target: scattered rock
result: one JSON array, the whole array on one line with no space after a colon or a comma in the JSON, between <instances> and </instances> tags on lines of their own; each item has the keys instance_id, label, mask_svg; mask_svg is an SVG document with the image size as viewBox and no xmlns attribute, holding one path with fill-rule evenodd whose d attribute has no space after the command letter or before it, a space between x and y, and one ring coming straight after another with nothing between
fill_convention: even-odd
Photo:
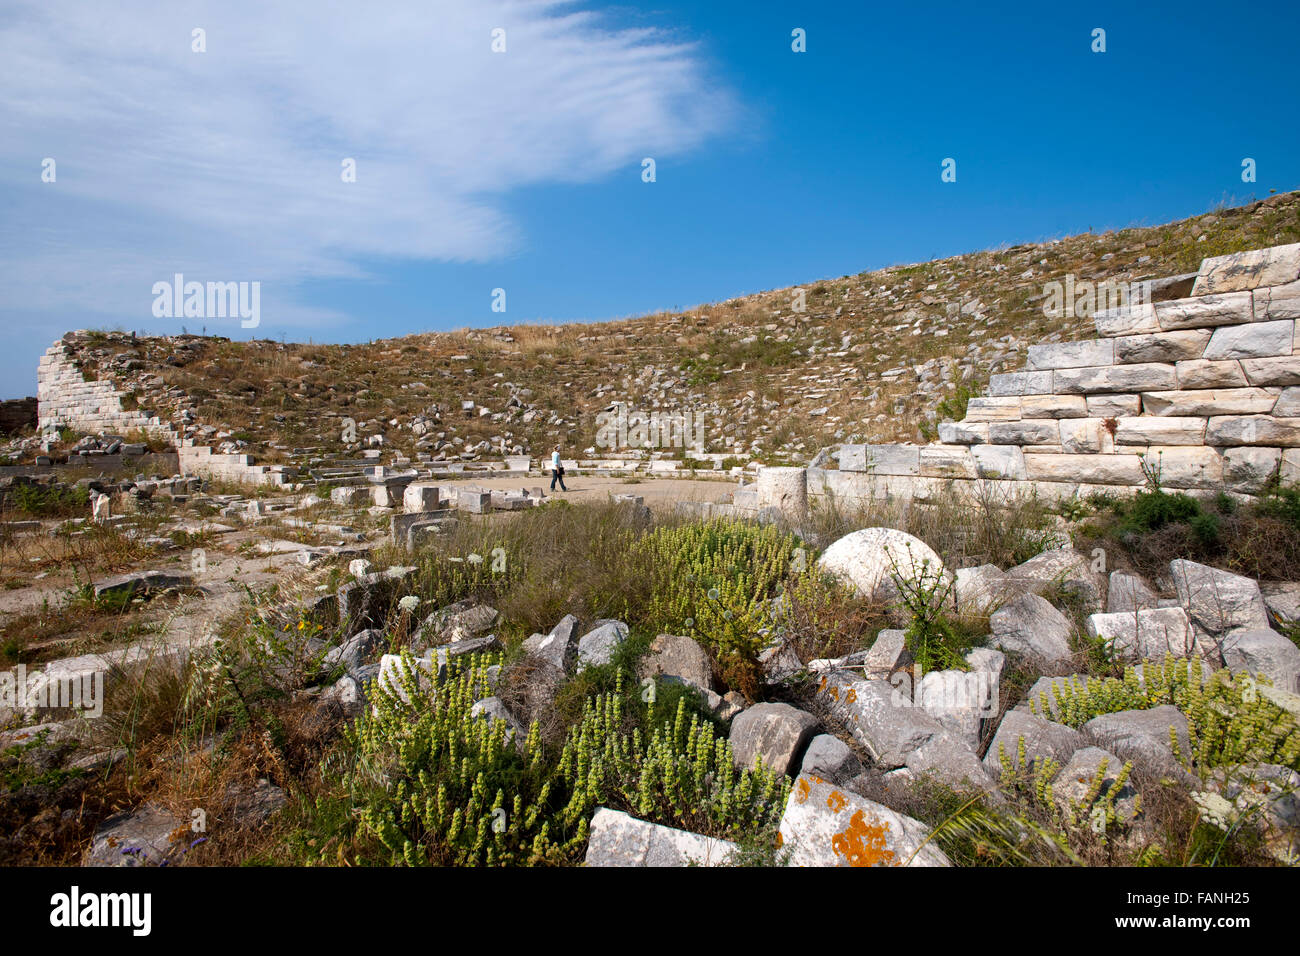
<instances>
[{"instance_id":1,"label":"scattered rock","mask_svg":"<svg viewBox=\"0 0 1300 956\"><path fill-rule=\"evenodd\" d=\"M736 765L743 769L753 769L761 758L764 767L788 774L796 768L804 746L812 736L818 722L814 716L784 703L760 703L744 711L733 720L730 735L730 741Z\"/></svg>"},{"instance_id":2,"label":"scattered rock","mask_svg":"<svg viewBox=\"0 0 1300 956\"><path fill-rule=\"evenodd\" d=\"M779 829L780 849L789 853L789 864L793 866L843 867L854 866L951 866L949 859L929 838L930 831L924 824L810 774L800 774L792 790Z\"/></svg>"},{"instance_id":3,"label":"scattered rock","mask_svg":"<svg viewBox=\"0 0 1300 956\"><path fill-rule=\"evenodd\" d=\"M1023 596L993 613L990 618L990 627L993 634L992 645L1004 651L1019 653L1036 660L1047 666L1057 666L1069 662L1073 657L1069 643L1071 628L1069 622L1062 613L1042 597L1031 593Z\"/></svg>"},{"instance_id":4,"label":"scattered rock","mask_svg":"<svg viewBox=\"0 0 1300 956\"><path fill-rule=\"evenodd\" d=\"M657 867L714 866L725 865L738 848L730 842L638 820L623 812L602 807L596 810L591 822L585 865L595 867Z\"/></svg>"},{"instance_id":5,"label":"scattered rock","mask_svg":"<svg viewBox=\"0 0 1300 956\"><path fill-rule=\"evenodd\" d=\"M649 651L640 661L638 674L641 679L652 677L674 677L705 690L712 689L712 667L707 653L702 646L689 637L663 634L658 636L651 644Z\"/></svg>"}]
</instances>

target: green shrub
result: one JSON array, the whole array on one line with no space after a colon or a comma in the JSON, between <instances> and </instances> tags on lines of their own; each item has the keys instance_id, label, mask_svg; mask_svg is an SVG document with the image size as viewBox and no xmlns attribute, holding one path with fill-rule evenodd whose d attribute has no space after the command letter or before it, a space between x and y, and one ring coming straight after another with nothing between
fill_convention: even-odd
<instances>
[{"instance_id":1,"label":"green shrub","mask_svg":"<svg viewBox=\"0 0 1300 956\"><path fill-rule=\"evenodd\" d=\"M535 723L518 748L504 723L470 716L474 702L490 692L486 669L498 659L488 656L457 663L436 692L421 692L413 660L406 656L398 682L407 700L386 690L376 691L374 711L362 715L344 733L350 758L338 778L338 793L357 803L356 845L370 848L375 862L414 865L537 865L576 863L584 851L591 815L600 804L627 811L655 822L720 836L774 829L787 795L787 779L777 772L736 770L729 744L679 700L674 714L666 714L625 695L620 681L616 690L589 699L557 758L550 761ZM335 799L318 801L316 816L323 819L337 819Z\"/></svg>"},{"instance_id":2,"label":"green shrub","mask_svg":"<svg viewBox=\"0 0 1300 956\"><path fill-rule=\"evenodd\" d=\"M698 638L712 649L724 671L746 694L754 694L760 670L758 654L771 642L777 615L772 603L783 591L785 579L794 567L806 571L812 560L797 537L772 525L754 525L723 518L672 527L658 528L629 544L647 569L649 599L640 619L646 631L685 634Z\"/></svg>"},{"instance_id":3,"label":"green shrub","mask_svg":"<svg viewBox=\"0 0 1300 956\"><path fill-rule=\"evenodd\" d=\"M1100 715L1135 709L1148 709L1171 703L1188 718L1191 753L1181 753L1177 740L1171 733L1171 747L1184 765L1193 762L1202 774L1217 767L1258 762L1280 764L1300 771L1300 729L1294 716L1268 700L1265 680L1218 670L1206 681L1198 662L1169 656L1161 663L1144 661L1142 678L1133 667L1126 667L1123 678L1088 678L1082 686L1069 679L1055 682L1052 702L1044 692L1029 701L1032 712L1075 728Z\"/></svg>"}]
</instances>

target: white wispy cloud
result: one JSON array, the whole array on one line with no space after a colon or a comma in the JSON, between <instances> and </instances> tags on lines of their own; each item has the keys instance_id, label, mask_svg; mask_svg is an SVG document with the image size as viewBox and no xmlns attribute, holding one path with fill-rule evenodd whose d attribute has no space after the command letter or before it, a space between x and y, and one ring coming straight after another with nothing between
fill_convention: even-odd
<instances>
[{"instance_id":1,"label":"white wispy cloud","mask_svg":"<svg viewBox=\"0 0 1300 956\"><path fill-rule=\"evenodd\" d=\"M152 283L180 271L198 280L261 280L265 299L277 301L276 325L337 323L348 317L294 301L292 290L310 278L364 278L370 263L405 260L489 261L527 247L510 214L509 194L520 187L593 181L641 159L687 153L730 126L735 102L710 79L701 51L676 37L651 30L615 28L602 16L553 0L388 0L367 4L241 0L91 4L75 0L10 0L0 12L0 267L0 321L53 336L95 320L149 327ZM40 182L41 159L57 162L57 183ZM343 158L356 160L357 182L341 182ZM506 53L491 52L491 31L505 29ZM206 30L206 53L191 51L194 28Z\"/></svg>"}]
</instances>

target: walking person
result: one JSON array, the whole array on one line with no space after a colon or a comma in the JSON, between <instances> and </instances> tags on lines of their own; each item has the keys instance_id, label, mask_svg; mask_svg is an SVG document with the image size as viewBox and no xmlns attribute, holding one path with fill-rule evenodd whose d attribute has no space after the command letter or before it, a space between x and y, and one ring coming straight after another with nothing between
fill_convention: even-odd
<instances>
[{"instance_id":1,"label":"walking person","mask_svg":"<svg viewBox=\"0 0 1300 956\"><path fill-rule=\"evenodd\" d=\"M567 488L564 483L563 479L564 471L560 456L560 446L555 446L551 458L552 472L553 476L550 489L553 492L558 481L561 491L567 492Z\"/></svg>"}]
</instances>

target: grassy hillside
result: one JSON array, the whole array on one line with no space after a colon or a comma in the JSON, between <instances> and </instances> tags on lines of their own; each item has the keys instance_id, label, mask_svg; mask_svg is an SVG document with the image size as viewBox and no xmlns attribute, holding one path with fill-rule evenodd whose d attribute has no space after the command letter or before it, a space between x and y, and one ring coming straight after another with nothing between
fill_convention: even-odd
<instances>
[{"instance_id":1,"label":"grassy hillside","mask_svg":"<svg viewBox=\"0 0 1300 956\"><path fill-rule=\"evenodd\" d=\"M1044 283L1073 275L1077 280L1133 282L1195 271L1203 257L1300 240L1300 192L1163 225L1076 236L817 281L677 312L595 324L526 325L415 335L354 345L305 345L184 335L135 339L119 332L87 332L73 337L89 370L110 376L132 393L132 403L178 421L191 409L190 432L214 445L227 440L265 461L285 460L296 447L324 455L343 452L343 419L355 420L359 442L381 433L386 447L468 460L520 449L539 456L559 441L575 456L595 443L597 413L617 399L636 409L688 409L704 421L708 451L776 461L807 461L822 447L842 441L927 440L938 416L960 417L966 393L979 393L991 373L1019 367L1027 344L1090 336L1090 320L1044 316Z\"/></svg>"}]
</instances>

